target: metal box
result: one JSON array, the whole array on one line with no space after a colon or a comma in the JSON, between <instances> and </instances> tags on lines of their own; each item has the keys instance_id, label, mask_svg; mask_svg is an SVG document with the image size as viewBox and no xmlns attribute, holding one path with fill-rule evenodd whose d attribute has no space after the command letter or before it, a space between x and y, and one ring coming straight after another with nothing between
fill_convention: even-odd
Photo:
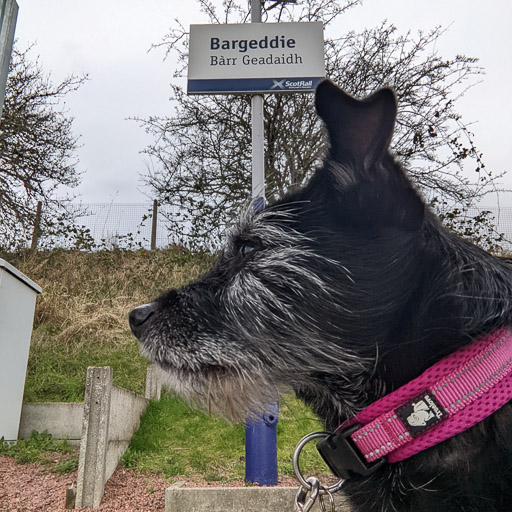
<instances>
[{"instance_id":1,"label":"metal box","mask_svg":"<svg viewBox=\"0 0 512 512\"><path fill-rule=\"evenodd\" d=\"M34 313L37 294L41 292L41 287L4 260L0 258L0 436L7 440L17 440L21 411Z\"/></svg>"}]
</instances>

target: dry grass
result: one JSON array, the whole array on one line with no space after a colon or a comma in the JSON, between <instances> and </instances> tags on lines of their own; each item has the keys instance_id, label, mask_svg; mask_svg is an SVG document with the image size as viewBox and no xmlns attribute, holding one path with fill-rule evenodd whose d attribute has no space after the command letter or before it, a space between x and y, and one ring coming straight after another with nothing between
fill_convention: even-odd
<instances>
[{"instance_id":1,"label":"dry grass","mask_svg":"<svg viewBox=\"0 0 512 512\"><path fill-rule=\"evenodd\" d=\"M212 257L205 254L192 255L175 249L153 251L106 251L91 253L59 250L35 253L7 254L0 255L40 285L43 291L37 300L25 393L25 400L82 400L87 366L113 366L115 383L134 391L143 392L146 361L138 355L138 345L130 332L127 320L128 313L133 307L148 302L167 289L181 286L205 272L212 263Z\"/></svg>"},{"instance_id":2,"label":"dry grass","mask_svg":"<svg viewBox=\"0 0 512 512\"><path fill-rule=\"evenodd\" d=\"M38 297L34 323L35 330L45 325L44 332L33 340L33 344L60 345L81 340L90 343L115 343L129 336L127 314L133 307L148 302L167 289L181 286L197 277L209 267L212 258L207 255L192 255L169 249L154 251L106 251L91 253L58 250L49 252L9 255L5 258L42 287L44 292Z\"/></svg>"}]
</instances>

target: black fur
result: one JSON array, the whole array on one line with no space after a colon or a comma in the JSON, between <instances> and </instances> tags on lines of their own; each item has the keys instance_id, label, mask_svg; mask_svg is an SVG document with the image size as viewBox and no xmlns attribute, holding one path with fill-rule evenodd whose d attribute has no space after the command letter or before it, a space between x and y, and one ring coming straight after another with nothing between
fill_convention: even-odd
<instances>
[{"instance_id":1,"label":"black fur","mask_svg":"<svg viewBox=\"0 0 512 512\"><path fill-rule=\"evenodd\" d=\"M131 312L130 322L147 356L167 370L172 386L189 399L223 412L228 416L241 419L250 411L290 387L311 406L331 430L377 399L411 380L439 359L493 329L512 324L512 276L509 265L446 230L428 208L388 150L396 115L396 100L391 90L382 90L363 101L354 100L327 80L317 88L316 108L326 124L330 142L329 155L305 188L287 196L259 213L246 213L215 268L200 280ZM512 510L512 410L510 404L469 430L405 461L386 465L370 477L349 479L344 488L357 512L448 512L503 512Z\"/></svg>"}]
</instances>

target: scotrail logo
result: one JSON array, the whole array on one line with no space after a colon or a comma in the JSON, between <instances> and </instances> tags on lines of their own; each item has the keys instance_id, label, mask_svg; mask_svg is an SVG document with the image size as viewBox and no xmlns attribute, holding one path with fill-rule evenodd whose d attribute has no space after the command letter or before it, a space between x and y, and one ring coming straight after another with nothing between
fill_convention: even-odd
<instances>
[{"instance_id":1,"label":"scotrail logo","mask_svg":"<svg viewBox=\"0 0 512 512\"><path fill-rule=\"evenodd\" d=\"M287 81L286 80L285 85L287 89L310 89L312 86L313 81L311 80L299 80L297 81Z\"/></svg>"},{"instance_id":2,"label":"scotrail logo","mask_svg":"<svg viewBox=\"0 0 512 512\"><path fill-rule=\"evenodd\" d=\"M284 84L285 80L284 79L279 81L273 79L273 84L271 87L271 89L277 89L284 90L285 88Z\"/></svg>"},{"instance_id":3,"label":"scotrail logo","mask_svg":"<svg viewBox=\"0 0 512 512\"><path fill-rule=\"evenodd\" d=\"M273 79L273 85L271 86L271 90L295 90L308 89L308 90L312 89L313 80L288 80L284 79L282 80L277 80Z\"/></svg>"}]
</instances>

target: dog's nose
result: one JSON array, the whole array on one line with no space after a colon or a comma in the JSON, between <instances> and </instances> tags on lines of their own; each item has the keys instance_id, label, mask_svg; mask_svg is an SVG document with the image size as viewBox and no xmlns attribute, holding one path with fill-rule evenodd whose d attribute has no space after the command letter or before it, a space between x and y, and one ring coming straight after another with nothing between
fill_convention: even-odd
<instances>
[{"instance_id":1,"label":"dog's nose","mask_svg":"<svg viewBox=\"0 0 512 512\"><path fill-rule=\"evenodd\" d=\"M139 306L132 310L129 315L129 321L130 327L134 335L138 338L142 332L143 326L147 321L155 312L157 308L156 303L152 302L152 303Z\"/></svg>"}]
</instances>

